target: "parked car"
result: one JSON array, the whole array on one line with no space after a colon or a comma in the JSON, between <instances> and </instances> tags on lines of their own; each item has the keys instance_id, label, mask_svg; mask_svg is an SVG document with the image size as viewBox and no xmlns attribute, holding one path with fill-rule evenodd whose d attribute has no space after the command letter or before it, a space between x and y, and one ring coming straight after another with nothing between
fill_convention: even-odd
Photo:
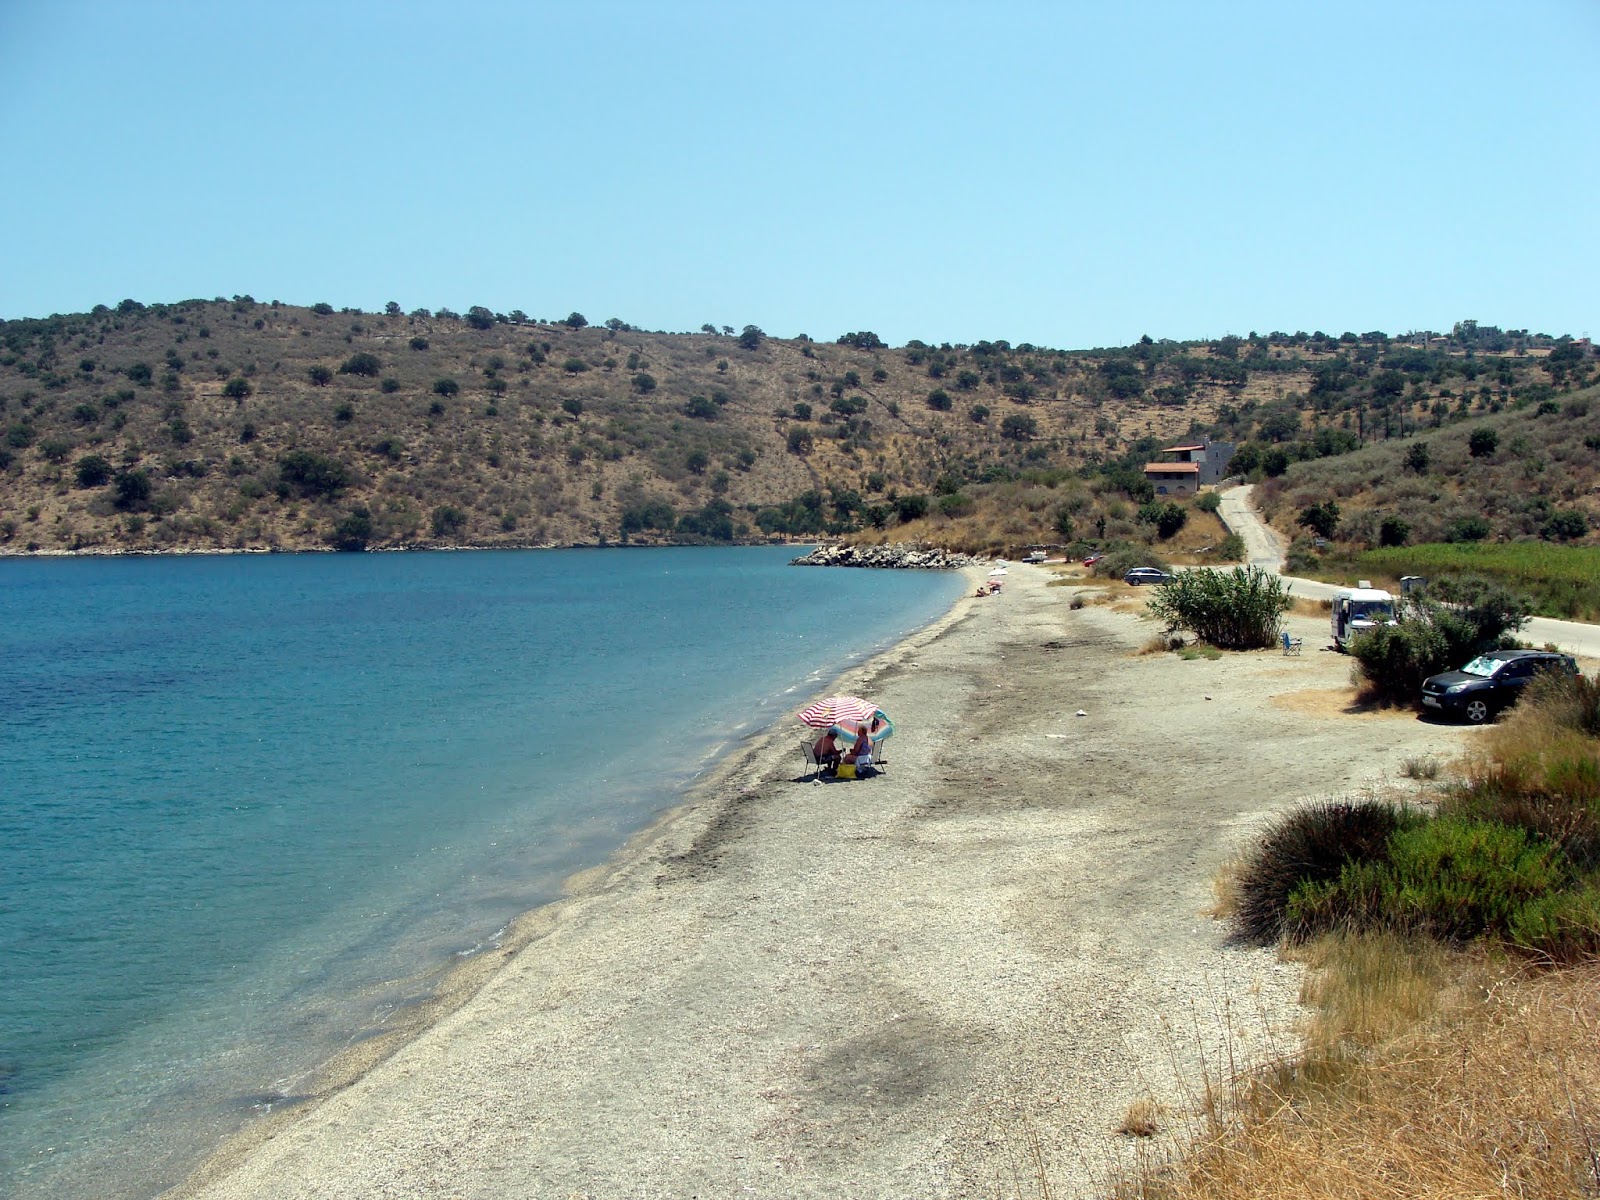
<instances>
[{"instance_id":1,"label":"parked car","mask_svg":"<svg viewBox=\"0 0 1600 1200\"><path fill-rule=\"evenodd\" d=\"M1572 656L1554 652L1526 650L1498 650L1479 656L1460 669L1435 675L1423 681L1422 702L1428 710L1461 717L1472 723L1483 723L1516 701L1524 687L1536 677L1552 670L1576 677L1580 672Z\"/></svg>"},{"instance_id":2,"label":"parked car","mask_svg":"<svg viewBox=\"0 0 1600 1200\"><path fill-rule=\"evenodd\" d=\"M1103 555L1091 555L1086 557L1082 561L1082 565L1086 567L1091 567L1103 558Z\"/></svg>"},{"instance_id":3,"label":"parked car","mask_svg":"<svg viewBox=\"0 0 1600 1200\"><path fill-rule=\"evenodd\" d=\"M1123 577L1125 583L1134 586L1160 584L1169 582L1173 577L1169 574L1156 568L1144 567L1129 570Z\"/></svg>"}]
</instances>

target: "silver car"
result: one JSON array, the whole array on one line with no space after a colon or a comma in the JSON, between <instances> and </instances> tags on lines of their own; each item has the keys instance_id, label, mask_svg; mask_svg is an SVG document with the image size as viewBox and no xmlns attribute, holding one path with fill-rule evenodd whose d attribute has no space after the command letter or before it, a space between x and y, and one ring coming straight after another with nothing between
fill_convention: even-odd
<instances>
[{"instance_id":1,"label":"silver car","mask_svg":"<svg viewBox=\"0 0 1600 1200\"><path fill-rule=\"evenodd\" d=\"M1134 586L1154 584L1162 584L1171 581L1173 576L1156 568L1144 567L1129 570L1123 577L1125 583Z\"/></svg>"}]
</instances>

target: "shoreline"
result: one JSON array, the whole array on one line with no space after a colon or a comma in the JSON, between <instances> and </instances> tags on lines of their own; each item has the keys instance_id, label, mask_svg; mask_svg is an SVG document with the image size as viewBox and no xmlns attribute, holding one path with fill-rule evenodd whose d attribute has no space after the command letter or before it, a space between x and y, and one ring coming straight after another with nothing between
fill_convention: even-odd
<instances>
[{"instance_id":1,"label":"shoreline","mask_svg":"<svg viewBox=\"0 0 1600 1200\"><path fill-rule=\"evenodd\" d=\"M609 877L637 864L666 832L699 814L707 826L714 825L725 810L737 804L740 793L726 791L732 780L755 763L787 756L785 723L793 723L790 713L765 727L754 731L714 755L704 774L690 781L673 802L633 834L603 862L575 870L561 882L559 898L513 917L496 940L478 953L431 971L439 980L429 997L396 1014L394 1024L364 1037L316 1069L293 1106L273 1109L225 1140L180 1182L163 1194L177 1200L197 1196L261 1146L305 1118L472 1001L513 957L557 928L565 906L605 887ZM850 689L866 690L881 671L965 618L975 597L967 585L947 611L891 646L849 667L818 688L817 695L834 695ZM986 575L980 566L956 569L972 587ZM602 548L555 546L514 549ZM703 805L715 806L710 813L697 813ZM224 553L267 553L263 551L220 551Z\"/></svg>"},{"instance_id":2,"label":"shoreline","mask_svg":"<svg viewBox=\"0 0 1600 1200\"><path fill-rule=\"evenodd\" d=\"M594 1195L947 1196L995 1193L997 1181L1047 1171L1056 1196L1090 1195L1130 1166L1171 1149L1192 1092L1236 1061L1278 1053L1297 1020L1300 972L1268 951L1234 948L1206 911L1213 874L1257 824L1294 799L1383 784L1398 755L1457 746L1462 732L1338 707L1345 666L1333 656L1238 655L1207 663L1139 653L1150 634L1125 600L1073 610L1045 571L1017 566L1003 595L978 601L967 588L944 616L818 691L871 691L898 722L885 775L851 784L801 784L782 721L743 742L605 864L571 876L562 898L517 920L502 947L452 972L453 988L404 1031L341 1056L313 1102L273 1115L221 1148L171 1195L189 1197L436 1195ZM1175 1115L1156 1143L1134 1144L1114 1131L1129 1104L1149 1096ZM1321 624L1291 617L1296 633Z\"/></svg>"}]
</instances>

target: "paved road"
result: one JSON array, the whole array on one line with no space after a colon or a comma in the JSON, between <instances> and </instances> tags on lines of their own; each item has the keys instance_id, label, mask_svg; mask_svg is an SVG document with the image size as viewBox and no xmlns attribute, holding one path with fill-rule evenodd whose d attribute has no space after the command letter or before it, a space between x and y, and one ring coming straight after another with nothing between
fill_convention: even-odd
<instances>
[{"instance_id":1,"label":"paved road","mask_svg":"<svg viewBox=\"0 0 1600 1200\"><path fill-rule=\"evenodd\" d=\"M1283 575L1285 545L1282 535L1262 522L1253 506L1253 485L1242 485L1222 493L1219 514L1231 531L1238 534L1245 543L1248 561L1272 573ZM1552 644L1567 652L1583 657L1600 659L1600 626L1534 616L1518 634L1522 639L1536 645ZM1293 596L1311 599L1331 599L1338 587L1354 584L1336 585L1299 577L1283 576Z\"/></svg>"}]
</instances>

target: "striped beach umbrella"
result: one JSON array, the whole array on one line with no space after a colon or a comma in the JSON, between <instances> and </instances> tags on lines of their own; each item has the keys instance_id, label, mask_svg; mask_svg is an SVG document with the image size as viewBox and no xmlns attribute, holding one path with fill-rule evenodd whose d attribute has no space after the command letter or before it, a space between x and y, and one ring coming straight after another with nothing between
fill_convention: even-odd
<instances>
[{"instance_id":1,"label":"striped beach umbrella","mask_svg":"<svg viewBox=\"0 0 1600 1200\"><path fill-rule=\"evenodd\" d=\"M825 729L846 722L853 724L870 719L878 709L873 702L854 696L835 696L813 702L797 714L800 721L810 727Z\"/></svg>"}]
</instances>

